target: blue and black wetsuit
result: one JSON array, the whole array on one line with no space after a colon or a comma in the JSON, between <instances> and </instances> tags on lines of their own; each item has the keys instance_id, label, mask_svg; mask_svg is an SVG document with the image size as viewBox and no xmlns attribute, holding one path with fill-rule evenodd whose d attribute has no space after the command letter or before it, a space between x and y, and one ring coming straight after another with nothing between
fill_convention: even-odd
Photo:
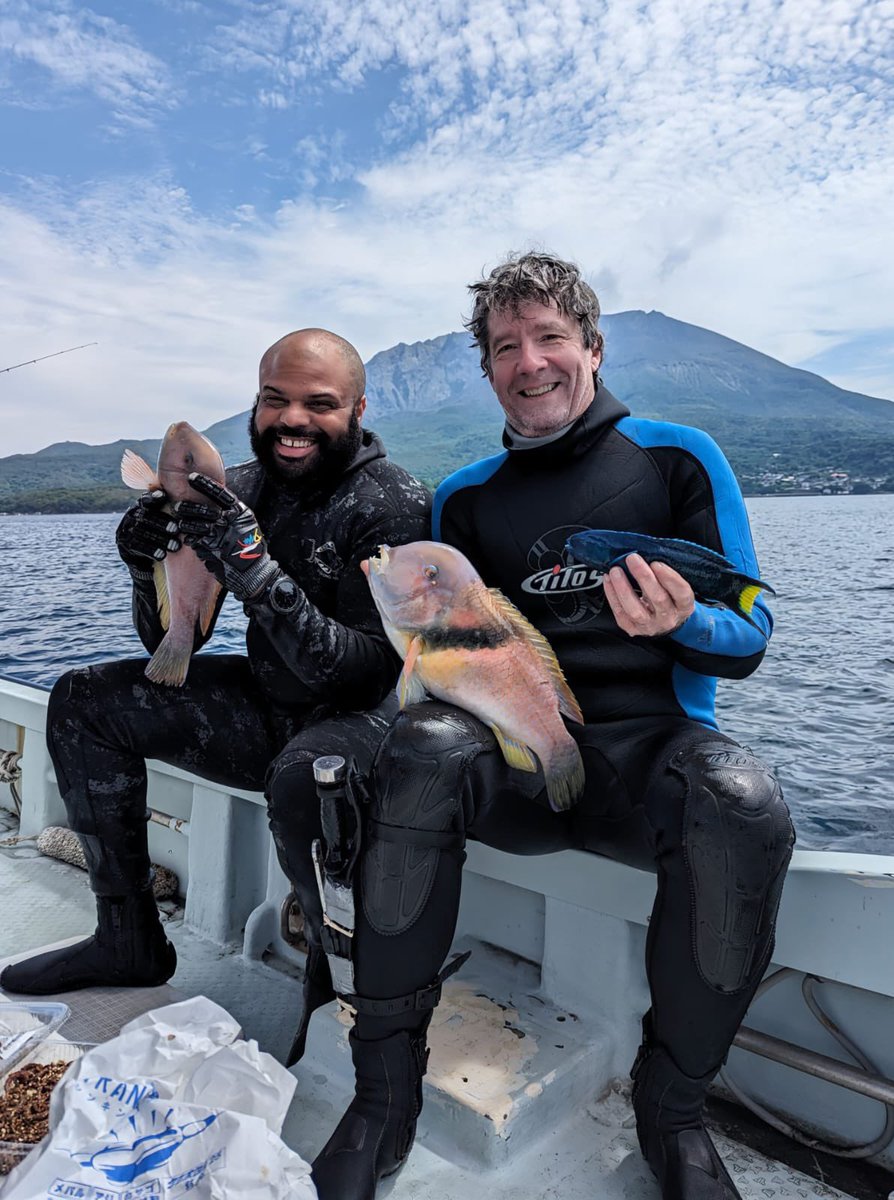
<instances>
[{"instance_id":1,"label":"blue and black wetsuit","mask_svg":"<svg viewBox=\"0 0 894 1200\"><path fill-rule=\"evenodd\" d=\"M711 438L695 428L635 418L600 384L595 401L563 437L532 449L509 450L454 473L437 490L433 513L433 538L456 546L476 565L488 585L499 588L550 641L588 723L637 716L684 716L716 729L714 699L717 677L741 679L757 669L773 625L770 611L758 600L754 615L761 632L727 609L700 603L682 629L663 638L631 638L619 629L605 600L599 572L572 562L563 547L570 534L588 528L606 528L690 540L727 555L746 575L757 576L757 564L741 493L729 464Z\"/></svg>"}]
</instances>

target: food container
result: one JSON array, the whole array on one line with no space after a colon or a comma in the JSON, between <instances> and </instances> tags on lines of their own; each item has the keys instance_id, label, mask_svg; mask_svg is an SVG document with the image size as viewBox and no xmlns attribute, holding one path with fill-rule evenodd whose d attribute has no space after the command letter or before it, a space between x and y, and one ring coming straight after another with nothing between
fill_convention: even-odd
<instances>
[{"instance_id":1,"label":"food container","mask_svg":"<svg viewBox=\"0 0 894 1200\"><path fill-rule=\"evenodd\" d=\"M70 1009L66 1004L58 1002L2 1002L0 1006L0 1080L18 1063L27 1057L40 1043L57 1030L70 1014Z\"/></svg>"},{"instance_id":2,"label":"food container","mask_svg":"<svg viewBox=\"0 0 894 1200\"><path fill-rule=\"evenodd\" d=\"M52 1063L70 1063L86 1052L87 1045L69 1042L59 1038L56 1032L71 1012L67 1005L56 1002L28 1003L0 1003L0 1112L4 1118L3 1101L7 1085L18 1071L33 1064L40 1066ZM0 1182L34 1148L35 1141L4 1140L0 1137Z\"/></svg>"},{"instance_id":3,"label":"food container","mask_svg":"<svg viewBox=\"0 0 894 1200\"><path fill-rule=\"evenodd\" d=\"M94 1047L95 1043L78 1043L67 1041L61 1038L47 1038L34 1048L23 1061L19 1062L16 1068L0 1077L0 1105L6 1084L17 1071L33 1065L44 1066L51 1064L63 1063L67 1065L77 1060ZM0 1140L0 1196L2 1196L5 1178L14 1167L25 1158L39 1142L33 1141L8 1141ZM51 1091L61 1079L64 1072L52 1083Z\"/></svg>"}]
</instances>

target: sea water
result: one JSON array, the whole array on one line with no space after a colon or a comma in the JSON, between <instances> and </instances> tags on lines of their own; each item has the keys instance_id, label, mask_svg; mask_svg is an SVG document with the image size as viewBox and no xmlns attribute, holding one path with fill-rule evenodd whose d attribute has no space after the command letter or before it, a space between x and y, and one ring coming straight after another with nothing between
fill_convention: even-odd
<instances>
[{"instance_id":1,"label":"sea water","mask_svg":"<svg viewBox=\"0 0 894 1200\"><path fill-rule=\"evenodd\" d=\"M894 599L894 495L749 499L747 503L763 578L774 585L776 629L763 665L748 680L720 682L717 713L723 730L750 747L777 771L794 816L800 846L894 854L894 652L891 604ZM143 652L130 621L130 580L113 547L117 514L57 516L0 516L0 540L5 560L0 618L0 675L47 687L67 668ZM228 597L208 650L237 652L243 648L245 618L240 605Z\"/></svg>"}]
</instances>

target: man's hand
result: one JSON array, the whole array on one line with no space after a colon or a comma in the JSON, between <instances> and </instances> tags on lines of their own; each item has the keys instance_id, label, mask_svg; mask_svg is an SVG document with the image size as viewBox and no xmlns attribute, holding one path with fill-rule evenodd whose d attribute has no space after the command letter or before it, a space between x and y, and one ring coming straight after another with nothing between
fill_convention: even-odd
<instances>
[{"instance_id":1,"label":"man's hand","mask_svg":"<svg viewBox=\"0 0 894 1200\"><path fill-rule=\"evenodd\" d=\"M191 486L213 502L208 506L189 501L180 501L175 506L178 527L185 544L191 547L217 580L243 602L257 596L272 579L281 573L277 564L270 558L265 541L253 512L229 490L202 474L192 472L188 478Z\"/></svg>"},{"instance_id":2,"label":"man's hand","mask_svg":"<svg viewBox=\"0 0 894 1200\"><path fill-rule=\"evenodd\" d=\"M695 599L692 589L679 573L660 561L648 564L639 554L630 554L625 560L625 565L636 582L640 593L632 586L622 567L613 567L603 579L605 594L619 627L630 636L654 637L670 633L679 628L694 611Z\"/></svg>"},{"instance_id":3,"label":"man's hand","mask_svg":"<svg viewBox=\"0 0 894 1200\"><path fill-rule=\"evenodd\" d=\"M145 493L125 511L116 531L116 543L119 554L125 564L136 569L149 570L151 563L163 560L167 553L176 552L181 546L177 522L173 516L162 510L168 496L161 488Z\"/></svg>"}]
</instances>

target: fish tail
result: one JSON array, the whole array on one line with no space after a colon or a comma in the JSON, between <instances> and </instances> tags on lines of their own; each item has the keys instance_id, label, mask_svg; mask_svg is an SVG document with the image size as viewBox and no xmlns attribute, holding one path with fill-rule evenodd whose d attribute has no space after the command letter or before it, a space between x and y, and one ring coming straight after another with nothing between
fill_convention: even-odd
<instances>
[{"instance_id":1,"label":"fish tail","mask_svg":"<svg viewBox=\"0 0 894 1200\"><path fill-rule=\"evenodd\" d=\"M557 812L567 810L579 801L583 792L585 779L583 762L577 744L569 738L569 744L563 743L556 753L551 756L549 763L544 770L548 800L552 809Z\"/></svg>"},{"instance_id":2,"label":"fish tail","mask_svg":"<svg viewBox=\"0 0 894 1200\"><path fill-rule=\"evenodd\" d=\"M745 613L750 615L757 597L762 589L756 585L748 585L743 588L739 594L738 601L739 608Z\"/></svg>"},{"instance_id":3,"label":"fish tail","mask_svg":"<svg viewBox=\"0 0 894 1200\"><path fill-rule=\"evenodd\" d=\"M761 591L765 591L768 595L775 596L776 592L771 586L762 580L739 573L730 573L737 607L739 612L747 616L751 614L756 600Z\"/></svg>"},{"instance_id":4,"label":"fish tail","mask_svg":"<svg viewBox=\"0 0 894 1200\"><path fill-rule=\"evenodd\" d=\"M744 620L760 631L764 632L754 619L752 615L757 598L762 591L766 591L769 595L776 596L775 590L765 582L739 573L729 572L727 576L728 582L727 588L717 593L719 599Z\"/></svg>"},{"instance_id":5,"label":"fish tail","mask_svg":"<svg viewBox=\"0 0 894 1200\"><path fill-rule=\"evenodd\" d=\"M750 612L754 607L758 592L766 592L768 596L776 595L776 589L750 575L744 575L739 571L729 571L725 573L736 589L736 594L739 606L745 612Z\"/></svg>"},{"instance_id":6,"label":"fish tail","mask_svg":"<svg viewBox=\"0 0 894 1200\"><path fill-rule=\"evenodd\" d=\"M173 631L169 631L158 647L145 670L145 675L150 681L171 686L182 686L186 678L193 648L192 637L187 643L175 635Z\"/></svg>"}]
</instances>

